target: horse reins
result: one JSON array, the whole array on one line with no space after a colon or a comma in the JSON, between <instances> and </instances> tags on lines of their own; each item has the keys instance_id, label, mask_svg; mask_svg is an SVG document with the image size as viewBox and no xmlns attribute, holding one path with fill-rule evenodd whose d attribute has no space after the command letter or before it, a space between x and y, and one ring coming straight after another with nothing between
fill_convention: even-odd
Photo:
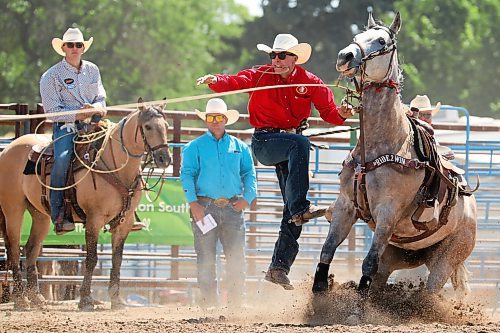
<instances>
[{"instance_id":1,"label":"horse reins","mask_svg":"<svg viewBox=\"0 0 500 333\"><path fill-rule=\"evenodd\" d=\"M126 212L130 209L131 201L134 194L139 190L140 184L142 184L142 189L150 191L157 186L161 180L161 185L157 197L152 201L154 202L158 198L164 183L164 179L165 169L159 179L152 187L148 187L147 184L149 179L152 175L154 169L150 168L145 180L142 177L142 173L147 166L151 163L153 153L157 150L162 148L169 147L168 143L164 144L160 144L152 147L148 142L143 129L143 122L139 114L137 121L137 125L135 131L135 140L137 143L137 138L139 131L143 141L144 147L146 153L137 154L133 154L125 147L123 133L126 122L132 116L130 115L120 121L120 145L123 151L130 157L137 158L141 158L146 154L146 160L141 169L141 171L135 178L131 185L127 186L115 176L109 173L102 174L103 178L117 190L121 194L122 200L122 210L108 223L109 229L112 229L124 221ZM153 109L165 120L168 129L169 125L163 112ZM116 164L113 150L111 145L112 158L116 169Z\"/></svg>"},{"instance_id":2,"label":"horse reins","mask_svg":"<svg viewBox=\"0 0 500 333\"><path fill-rule=\"evenodd\" d=\"M385 44L383 48L370 52L372 53L366 54L362 46L354 38L352 43L358 47L361 53L360 78L359 83L354 76L353 80L356 90L356 95L352 91L348 91L350 96L346 94L346 98L356 98L359 102L358 110L359 114L360 132L359 138L360 156L360 163L354 166L355 171L353 188L354 192L353 197L353 201L356 211L356 216L366 222L373 220L370 211L366 188L366 172L374 170L373 169L367 170L365 142L365 133L364 111L362 101L364 91L373 87L377 87L376 92L380 92L383 87L395 89L398 94L398 84L392 80L386 80L392 70L392 64L397 47L396 46L395 33L388 27L378 26L373 29L381 29L385 31L389 34L391 41L391 46ZM382 82L378 83L365 83L366 69L366 62L377 57L391 53L390 62L386 73ZM362 208L360 203L357 198L358 196L358 188L362 192L364 209Z\"/></svg>"},{"instance_id":3,"label":"horse reins","mask_svg":"<svg viewBox=\"0 0 500 333\"><path fill-rule=\"evenodd\" d=\"M152 147L147 140L146 136L144 132L142 121L139 114L137 121L137 125L135 131L135 141L137 142L138 133L140 132L145 150L145 153L137 154L133 154L128 151L125 146L123 138L123 129L127 120L130 116L126 117L121 121L120 134L120 143L122 150L128 154L128 156L135 158L141 158L146 155L145 161L142 166L141 170L141 174L149 165L153 165L153 155L156 150L163 148L170 148L168 143L156 145L157 146ZM154 168L150 168L146 175L144 179L141 177L143 188L143 190L147 191L151 191L158 186L159 183L161 182L159 190L157 192L157 196L152 201L147 195L148 201L153 202L157 200L160 194L164 184L164 176L166 172L164 169L156 182L156 183L151 186L148 186L148 181L152 176L154 172ZM165 120L168 130L169 124L164 113L156 109L153 109Z\"/></svg>"}]
</instances>

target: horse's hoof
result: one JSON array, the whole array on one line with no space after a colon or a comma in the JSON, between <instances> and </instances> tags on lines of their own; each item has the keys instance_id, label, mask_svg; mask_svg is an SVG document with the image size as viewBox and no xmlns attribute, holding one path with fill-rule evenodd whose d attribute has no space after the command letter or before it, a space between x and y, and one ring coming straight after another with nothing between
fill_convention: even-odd
<instances>
[{"instance_id":1,"label":"horse's hoof","mask_svg":"<svg viewBox=\"0 0 500 333\"><path fill-rule=\"evenodd\" d=\"M95 306L98 305L104 305L104 302L102 302L98 300L91 298L90 303Z\"/></svg>"},{"instance_id":2,"label":"horse's hoof","mask_svg":"<svg viewBox=\"0 0 500 333\"><path fill-rule=\"evenodd\" d=\"M353 314L348 317L347 316L346 323L348 325L360 325L361 323L361 319L359 315L360 314Z\"/></svg>"},{"instance_id":3,"label":"horse's hoof","mask_svg":"<svg viewBox=\"0 0 500 333\"><path fill-rule=\"evenodd\" d=\"M312 289L313 294L318 295L325 295L328 289L328 281L318 281L314 283Z\"/></svg>"},{"instance_id":4,"label":"horse's hoof","mask_svg":"<svg viewBox=\"0 0 500 333\"><path fill-rule=\"evenodd\" d=\"M2 292L0 298L0 302L1 304L10 302L11 296L10 290L8 285L2 285Z\"/></svg>"},{"instance_id":5,"label":"horse's hoof","mask_svg":"<svg viewBox=\"0 0 500 333\"><path fill-rule=\"evenodd\" d=\"M84 303L80 302L78 306L78 308L80 311L87 312L91 312L95 310L95 308L93 304L88 303Z\"/></svg>"},{"instance_id":6,"label":"horse's hoof","mask_svg":"<svg viewBox=\"0 0 500 333\"><path fill-rule=\"evenodd\" d=\"M30 308L30 302L28 298L24 296L23 296L14 300L14 310L20 311L29 310Z\"/></svg>"},{"instance_id":7,"label":"horse's hoof","mask_svg":"<svg viewBox=\"0 0 500 333\"><path fill-rule=\"evenodd\" d=\"M95 309L95 305L97 305L96 300L89 296L85 297L83 297L81 298L79 303L78 308L81 311L94 311Z\"/></svg>"},{"instance_id":8,"label":"horse's hoof","mask_svg":"<svg viewBox=\"0 0 500 333\"><path fill-rule=\"evenodd\" d=\"M313 294L317 295L318 294L325 294L329 287L328 278L329 264L319 263L318 263L315 274L314 279L312 290Z\"/></svg>"},{"instance_id":9,"label":"horse's hoof","mask_svg":"<svg viewBox=\"0 0 500 333\"><path fill-rule=\"evenodd\" d=\"M38 308L45 308L47 304L47 302L43 296L44 295L38 294L34 294L33 296L29 296L29 300L31 301L31 306Z\"/></svg>"},{"instance_id":10,"label":"horse's hoof","mask_svg":"<svg viewBox=\"0 0 500 333\"><path fill-rule=\"evenodd\" d=\"M357 291L359 295L360 295L362 299L366 299L368 296L371 284L372 284L372 280L370 277L363 275L361 278Z\"/></svg>"},{"instance_id":11,"label":"horse's hoof","mask_svg":"<svg viewBox=\"0 0 500 333\"><path fill-rule=\"evenodd\" d=\"M111 309L114 310L121 310L125 308L126 308L126 304L120 301L118 302L112 302L111 305Z\"/></svg>"}]
</instances>

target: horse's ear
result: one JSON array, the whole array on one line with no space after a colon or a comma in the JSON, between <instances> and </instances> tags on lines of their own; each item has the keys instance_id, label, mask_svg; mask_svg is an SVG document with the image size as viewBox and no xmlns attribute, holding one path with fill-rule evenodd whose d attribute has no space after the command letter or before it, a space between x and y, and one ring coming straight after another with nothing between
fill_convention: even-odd
<instances>
[{"instance_id":1,"label":"horse's ear","mask_svg":"<svg viewBox=\"0 0 500 333\"><path fill-rule=\"evenodd\" d=\"M160 107L164 110L166 108L167 102L166 103L167 98L165 96L162 100L166 101L162 103L161 102Z\"/></svg>"},{"instance_id":2,"label":"horse's ear","mask_svg":"<svg viewBox=\"0 0 500 333\"><path fill-rule=\"evenodd\" d=\"M143 97L139 97L137 102L138 104L138 108L140 111L144 111L144 104L143 104L144 102L142 98Z\"/></svg>"},{"instance_id":3,"label":"horse's ear","mask_svg":"<svg viewBox=\"0 0 500 333\"><path fill-rule=\"evenodd\" d=\"M367 27L368 29L373 28L373 27L377 25L376 24L375 20L373 18L371 10L369 13L368 23Z\"/></svg>"},{"instance_id":4,"label":"horse's ear","mask_svg":"<svg viewBox=\"0 0 500 333\"><path fill-rule=\"evenodd\" d=\"M396 34L398 33L401 27L401 21L400 12L398 11L394 19L389 28L392 31Z\"/></svg>"}]
</instances>

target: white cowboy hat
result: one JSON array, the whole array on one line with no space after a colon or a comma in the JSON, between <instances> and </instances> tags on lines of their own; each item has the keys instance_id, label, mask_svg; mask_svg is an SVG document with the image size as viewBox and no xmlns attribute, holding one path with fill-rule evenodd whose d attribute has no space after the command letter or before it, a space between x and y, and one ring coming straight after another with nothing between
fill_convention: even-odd
<instances>
[{"instance_id":1,"label":"white cowboy hat","mask_svg":"<svg viewBox=\"0 0 500 333\"><path fill-rule=\"evenodd\" d=\"M82 32L77 28L69 28L64 34L62 39L58 38L52 38L52 45L55 51L62 56L67 55L62 50L62 45L67 42L73 42L75 43L80 42L84 44L84 53L89 49L93 41L93 37L86 41L84 40Z\"/></svg>"},{"instance_id":2,"label":"white cowboy hat","mask_svg":"<svg viewBox=\"0 0 500 333\"><path fill-rule=\"evenodd\" d=\"M289 52L295 54L298 58L295 64L302 64L308 61L312 52L312 47L307 43L298 43L297 38L290 34L278 34L275 38L272 48L264 44L258 44L257 47L258 50L263 51L267 53L276 52L276 53L283 52Z\"/></svg>"},{"instance_id":3,"label":"white cowboy hat","mask_svg":"<svg viewBox=\"0 0 500 333\"><path fill-rule=\"evenodd\" d=\"M410 103L409 108L416 108L420 111L432 111L432 115L436 114L440 109L442 103L438 102L434 108L432 106L430 100L427 95L417 95Z\"/></svg>"},{"instance_id":4,"label":"white cowboy hat","mask_svg":"<svg viewBox=\"0 0 500 333\"><path fill-rule=\"evenodd\" d=\"M236 110L228 110L226 103L222 99L218 98L213 98L208 101L206 107L206 111L204 112L194 109L198 117L205 121L207 114L221 114L225 116L228 120L226 125L230 125L236 122L239 118L239 112Z\"/></svg>"}]
</instances>

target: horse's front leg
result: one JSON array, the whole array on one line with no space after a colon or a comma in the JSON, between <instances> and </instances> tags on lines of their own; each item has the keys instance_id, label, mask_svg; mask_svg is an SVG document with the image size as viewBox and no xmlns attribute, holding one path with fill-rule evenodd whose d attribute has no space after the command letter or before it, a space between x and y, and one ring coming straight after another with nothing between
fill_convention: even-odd
<instances>
[{"instance_id":1,"label":"horse's front leg","mask_svg":"<svg viewBox=\"0 0 500 333\"><path fill-rule=\"evenodd\" d=\"M38 257L41 249L42 243L48 233L50 226L50 218L33 208L28 208L32 216L32 224L29 238L25 248L26 255L27 287L27 295L32 305L39 307L44 307L46 303L45 299L40 292L38 281L38 273L36 263Z\"/></svg>"},{"instance_id":2,"label":"horse's front leg","mask_svg":"<svg viewBox=\"0 0 500 333\"><path fill-rule=\"evenodd\" d=\"M12 270L13 284L13 288L12 295L14 303L14 309L23 310L29 309L30 306L28 298L24 294L24 290L20 266L20 239L23 214L26 207L21 204L17 205L13 205L10 207L2 207L5 218L6 227L5 234L5 240L7 256L7 268Z\"/></svg>"},{"instance_id":3,"label":"horse's front leg","mask_svg":"<svg viewBox=\"0 0 500 333\"><path fill-rule=\"evenodd\" d=\"M359 283L358 291L362 297L366 297L376 273L377 275L380 260L386 249L389 243L389 240L393 234L397 218L393 213L397 209L388 205L384 205L379 209L375 209L374 219L376 223L376 226L370 249L362 264L362 276Z\"/></svg>"},{"instance_id":4,"label":"horse's front leg","mask_svg":"<svg viewBox=\"0 0 500 333\"><path fill-rule=\"evenodd\" d=\"M328 210L331 215L331 222L328 235L322 248L320 258L320 262L317 266L312 289L313 293L322 293L328 290L328 274L331 261L332 262L335 252L338 247L346 238L356 220L355 208L351 200L345 195L340 195L333 206L333 211L331 206Z\"/></svg>"},{"instance_id":5,"label":"horse's front leg","mask_svg":"<svg viewBox=\"0 0 500 333\"><path fill-rule=\"evenodd\" d=\"M80 296L79 309L85 311L90 311L94 310L95 301L91 298L91 285L93 272L98 260L97 249L97 243L100 227L95 218L89 218L86 222L85 231L87 253L85 261L85 268L84 277L80 291Z\"/></svg>"},{"instance_id":6,"label":"horse's front leg","mask_svg":"<svg viewBox=\"0 0 500 333\"><path fill-rule=\"evenodd\" d=\"M117 227L113 230L112 241L112 267L110 275L110 281L108 290L111 301L111 309L119 309L123 308L125 304L123 302L120 297L120 272L122 261L124 246L125 241L127 237L133 221L127 221ZM132 218L134 217L130 217L129 220Z\"/></svg>"}]
</instances>

